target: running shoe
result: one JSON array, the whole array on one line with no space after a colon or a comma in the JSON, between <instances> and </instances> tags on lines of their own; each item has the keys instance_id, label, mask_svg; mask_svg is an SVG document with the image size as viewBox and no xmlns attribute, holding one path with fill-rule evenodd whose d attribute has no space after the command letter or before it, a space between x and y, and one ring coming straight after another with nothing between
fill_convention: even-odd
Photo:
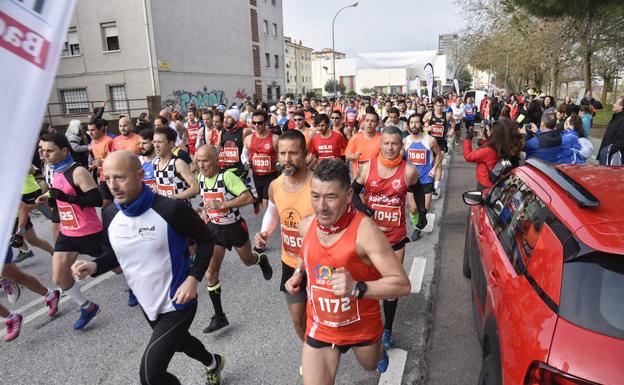
<instances>
[{"instance_id":1,"label":"running shoe","mask_svg":"<svg viewBox=\"0 0 624 385\"><path fill-rule=\"evenodd\" d=\"M261 268L264 279L267 280L267 281L271 279L273 274L273 270L270 264L267 256L263 252L258 250L254 248L254 254L259 260L258 264Z\"/></svg>"},{"instance_id":2,"label":"running shoe","mask_svg":"<svg viewBox=\"0 0 624 385\"><path fill-rule=\"evenodd\" d=\"M379 362L378 361L377 370L378 373L385 373L389 365L389 357L386 350L384 348L383 356Z\"/></svg>"},{"instance_id":3,"label":"running shoe","mask_svg":"<svg viewBox=\"0 0 624 385\"><path fill-rule=\"evenodd\" d=\"M16 339L19 335L21 327L22 320L22 316L16 313L12 313L9 317L4 320L4 324L6 325L6 333L3 339L8 342Z\"/></svg>"},{"instance_id":4,"label":"running shoe","mask_svg":"<svg viewBox=\"0 0 624 385\"><path fill-rule=\"evenodd\" d=\"M28 258L30 258L34 256L34 254L32 250L24 251L20 250L17 256L13 259L13 263L19 263Z\"/></svg>"},{"instance_id":5,"label":"running shoe","mask_svg":"<svg viewBox=\"0 0 624 385\"><path fill-rule=\"evenodd\" d=\"M419 229L415 229L410 238L411 241L416 241L420 239L421 237L421 230Z\"/></svg>"},{"instance_id":6,"label":"running shoe","mask_svg":"<svg viewBox=\"0 0 624 385\"><path fill-rule=\"evenodd\" d=\"M74 324L74 329L79 330L83 330L87 325L99 312L101 308L97 304L92 302L87 308L80 308L80 317Z\"/></svg>"},{"instance_id":7,"label":"running shoe","mask_svg":"<svg viewBox=\"0 0 624 385\"><path fill-rule=\"evenodd\" d=\"M383 344L385 348L385 350L389 350L393 348L395 346L394 345L391 339L391 331L387 329L384 329L383 331L382 338Z\"/></svg>"},{"instance_id":8,"label":"running shoe","mask_svg":"<svg viewBox=\"0 0 624 385\"><path fill-rule=\"evenodd\" d=\"M206 376L207 376L205 384L208 385L221 385L221 372L223 369L225 363L225 359L222 355L218 354L213 354L213 357L216 362L216 367L211 370L206 369Z\"/></svg>"},{"instance_id":9,"label":"running shoe","mask_svg":"<svg viewBox=\"0 0 624 385\"><path fill-rule=\"evenodd\" d=\"M205 333L211 333L225 327L229 325L229 322L224 314L221 315L215 315L212 317L210 322L208 326L202 331Z\"/></svg>"},{"instance_id":10,"label":"running shoe","mask_svg":"<svg viewBox=\"0 0 624 385\"><path fill-rule=\"evenodd\" d=\"M51 317L55 315L58 311L58 307L60 298L60 290L53 290L51 296L45 296L44 301L46 305L48 308L48 316Z\"/></svg>"},{"instance_id":11,"label":"running shoe","mask_svg":"<svg viewBox=\"0 0 624 385\"><path fill-rule=\"evenodd\" d=\"M129 289L128 292L128 306L133 307L138 305L139 303L136 297L131 289Z\"/></svg>"},{"instance_id":12,"label":"running shoe","mask_svg":"<svg viewBox=\"0 0 624 385\"><path fill-rule=\"evenodd\" d=\"M20 296L21 292L20 287L14 282L4 277L0 283L4 291L7 296L9 303L13 304L17 302Z\"/></svg>"}]
</instances>

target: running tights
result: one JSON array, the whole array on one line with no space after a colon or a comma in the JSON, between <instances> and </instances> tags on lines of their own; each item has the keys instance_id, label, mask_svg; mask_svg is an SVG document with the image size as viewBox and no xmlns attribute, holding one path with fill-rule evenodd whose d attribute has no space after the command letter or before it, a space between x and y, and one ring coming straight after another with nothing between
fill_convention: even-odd
<instances>
[{"instance_id":1,"label":"running tights","mask_svg":"<svg viewBox=\"0 0 624 385\"><path fill-rule=\"evenodd\" d=\"M159 315L155 321L148 321L153 331L149 342L141 360L140 379L142 385L174 385L181 384L177 377L166 371L175 352L182 352L207 366L212 365L213 357L198 339L190 334L188 330L194 318L198 304L194 304L183 310L171 312Z\"/></svg>"}]
</instances>

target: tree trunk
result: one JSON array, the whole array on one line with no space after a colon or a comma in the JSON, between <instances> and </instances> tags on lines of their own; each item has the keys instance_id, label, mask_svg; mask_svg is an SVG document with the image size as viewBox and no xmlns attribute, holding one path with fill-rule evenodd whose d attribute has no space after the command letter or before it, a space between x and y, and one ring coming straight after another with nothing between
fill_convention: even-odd
<instances>
[{"instance_id":1,"label":"tree trunk","mask_svg":"<svg viewBox=\"0 0 624 385\"><path fill-rule=\"evenodd\" d=\"M607 98L607 94L613 90L613 78L609 76L603 76L603 81L604 83L602 92L601 101L604 105L608 104Z\"/></svg>"},{"instance_id":2,"label":"tree trunk","mask_svg":"<svg viewBox=\"0 0 624 385\"><path fill-rule=\"evenodd\" d=\"M550 75L551 77L549 93L552 97L553 96L556 100L558 96L559 82L559 71L560 73L559 65L559 61L556 61L551 67Z\"/></svg>"},{"instance_id":3,"label":"tree trunk","mask_svg":"<svg viewBox=\"0 0 624 385\"><path fill-rule=\"evenodd\" d=\"M586 91L591 90L592 86L591 65L591 59L592 53L591 49L587 46L585 46L582 53L583 67L584 86Z\"/></svg>"}]
</instances>

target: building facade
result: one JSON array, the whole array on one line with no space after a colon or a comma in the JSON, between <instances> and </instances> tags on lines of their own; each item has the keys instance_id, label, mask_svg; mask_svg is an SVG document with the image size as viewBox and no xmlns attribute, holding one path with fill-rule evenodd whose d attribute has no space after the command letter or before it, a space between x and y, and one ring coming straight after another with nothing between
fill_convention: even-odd
<instances>
[{"instance_id":1,"label":"building facade","mask_svg":"<svg viewBox=\"0 0 624 385\"><path fill-rule=\"evenodd\" d=\"M331 51L333 50L329 48L325 48L318 51L314 51L311 53L312 59L313 60L332 60L334 51ZM335 51L335 58L338 59L342 59L346 58L346 54L339 52Z\"/></svg>"},{"instance_id":2,"label":"building facade","mask_svg":"<svg viewBox=\"0 0 624 385\"><path fill-rule=\"evenodd\" d=\"M311 58L312 48L303 46L301 41L298 42L294 41L289 37L285 37L285 70L286 92L295 95L304 95L308 92L313 92L312 85L312 63Z\"/></svg>"},{"instance_id":3,"label":"building facade","mask_svg":"<svg viewBox=\"0 0 624 385\"><path fill-rule=\"evenodd\" d=\"M76 5L49 101L46 120L53 125L64 125L71 119L84 117L103 102L107 102L105 119L116 119L120 114L135 117L141 112L148 110L147 97L159 101L160 107L171 106L184 114L191 102L200 108L211 105L239 103L245 100L276 100L284 90L282 0L231 0L226 7L219 0L186 0L182 2L173 2L166 0L142 0L138 1L108 0L105 7L98 0L79 0ZM219 17L207 17L217 12Z\"/></svg>"}]
</instances>

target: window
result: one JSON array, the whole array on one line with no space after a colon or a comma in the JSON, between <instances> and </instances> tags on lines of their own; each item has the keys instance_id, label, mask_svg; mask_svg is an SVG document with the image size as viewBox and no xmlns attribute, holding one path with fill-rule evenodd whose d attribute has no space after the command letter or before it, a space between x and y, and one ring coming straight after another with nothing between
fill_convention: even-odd
<instances>
[{"instance_id":1,"label":"window","mask_svg":"<svg viewBox=\"0 0 624 385\"><path fill-rule=\"evenodd\" d=\"M286 75L286 79L289 84L291 80L290 79L290 74L287 70Z\"/></svg>"},{"instance_id":2,"label":"window","mask_svg":"<svg viewBox=\"0 0 624 385\"><path fill-rule=\"evenodd\" d=\"M269 27L268 26L268 22L267 20L263 20L263 32L265 36L268 36L268 31Z\"/></svg>"},{"instance_id":3,"label":"window","mask_svg":"<svg viewBox=\"0 0 624 385\"><path fill-rule=\"evenodd\" d=\"M61 57L74 56L80 56L80 50L78 36L77 32L76 27L70 27L68 30L66 41L64 42L63 49L61 53Z\"/></svg>"},{"instance_id":4,"label":"window","mask_svg":"<svg viewBox=\"0 0 624 385\"><path fill-rule=\"evenodd\" d=\"M102 23L101 28L103 43L103 49L106 53L106 51L117 51L120 49L118 36L118 32L116 22L109 22L107 23Z\"/></svg>"},{"instance_id":5,"label":"window","mask_svg":"<svg viewBox=\"0 0 624 385\"><path fill-rule=\"evenodd\" d=\"M266 66L267 68L270 67L270 55L269 53L265 53Z\"/></svg>"},{"instance_id":6,"label":"window","mask_svg":"<svg viewBox=\"0 0 624 385\"><path fill-rule=\"evenodd\" d=\"M108 96L110 107L112 112L122 112L127 113L127 103L128 103L125 90L125 85L121 84L122 85L114 85L108 86Z\"/></svg>"},{"instance_id":7,"label":"window","mask_svg":"<svg viewBox=\"0 0 624 385\"><path fill-rule=\"evenodd\" d=\"M272 88L271 86L267 86L267 100L271 100L273 99L272 96Z\"/></svg>"},{"instance_id":8,"label":"window","mask_svg":"<svg viewBox=\"0 0 624 385\"><path fill-rule=\"evenodd\" d=\"M276 86L276 99L279 99L281 96L281 88L280 86Z\"/></svg>"},{"instance_id":9,"label":"window","mask_svg":"<svg viewBox=\"0 0 624 385\"><path fill-rule=\"evenodd\" d=\"M63 112L66 115L85 115L89 113L89 106L87 92L86 88L78 88L74 89L67 89L59 90L59 98L62 104Z\"/></svg>"},{"instance_id":10,"label":"window","mask_svg":"<svg viewBox=\"0 0 624 385\"><path fill-rule=\"evenodd\" d=\"M271 4L274 6L276 6L277 0L271 0Z\"/></svg>"},{"instance_id":11,"label":"window","mask_svg":"<svg viewBox=\"0 0 624 385\"><path fill-rule=\"evenodd\" d=\"M274 55L275 67L277 70L279 67L279 57L278 55Z\"/></svg>"},{"instance_id":12,"label":"window","mask_svg":"<svg viewBox=\"0 0 624 385\"><path fill-rule=\"evenodd\" d=\"M273 36L276 38L278 34L278 28L276 23L273 23Z\"/></svg>"}]
</instances>

